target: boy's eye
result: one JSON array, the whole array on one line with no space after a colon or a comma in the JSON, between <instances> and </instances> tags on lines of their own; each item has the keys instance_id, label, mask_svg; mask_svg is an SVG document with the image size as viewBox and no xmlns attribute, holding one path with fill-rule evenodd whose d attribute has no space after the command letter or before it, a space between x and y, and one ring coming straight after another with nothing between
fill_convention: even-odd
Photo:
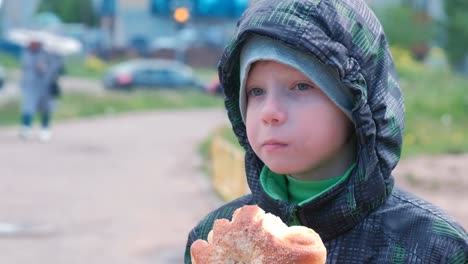
<instances>
[{"instance_id":1,"label":"boy's eye","mask_svg":"<svg viewBox=\"0 0 468 264\"><path fill-rule=\"evenodd\" d=\"M304 83L299 83L295 85L293 89L297 90L302 91L308 90L313 88L310 84Z\"/></svg>"},{"instance_id":2,"label":"boy's eye","mask_svg":"<svg viewBox=\"0 0 468 264\"><path fill-rule=\"evenodd\" d=\"M253 88L248 91L248 95L255 96L259 96L264 94L264 90L260 88Z\"/></svg>"}]
</instances>

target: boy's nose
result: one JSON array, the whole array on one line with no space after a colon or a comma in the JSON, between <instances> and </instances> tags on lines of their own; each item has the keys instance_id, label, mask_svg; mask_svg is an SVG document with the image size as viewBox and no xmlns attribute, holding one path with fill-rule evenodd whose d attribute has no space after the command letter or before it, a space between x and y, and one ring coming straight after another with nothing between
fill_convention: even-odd
<instances>
[{"instance_id":1,"label":"boy's nose","mask_svg":"<svg viewBox=\"0 0 468 264\"><path fill-rule=\"evenodd\" d=\"M273 96L268 96L265 101L262 110L262 121L264 124L273 125L279 125L283 123L286 119L286 113L284 107L281 103L281 101L277 98Z\"/></svg>"}]
</instances>

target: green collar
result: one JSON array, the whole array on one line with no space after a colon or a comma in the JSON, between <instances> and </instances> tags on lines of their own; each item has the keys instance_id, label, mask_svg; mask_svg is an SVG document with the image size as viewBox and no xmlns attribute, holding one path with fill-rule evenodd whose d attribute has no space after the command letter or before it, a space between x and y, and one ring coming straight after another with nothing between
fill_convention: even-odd
<instances>
[{"instance_id":1,"label":"green collar","mask_svg":"<svg viewBox=\"0 0 468 264\"><path fill-rule=\"evenodd\" d=\"M336 177L329 179L318 181L300 181L288 175L277 174L272 171L266 166L264 166L261 172L260 181L267 194L271 197L278 200L288 201L300 205L302 205L314 199L327 191L337 184L347 179L355 166L355 162L346 172L343 176Z\"/></svg>"}]
</instances>

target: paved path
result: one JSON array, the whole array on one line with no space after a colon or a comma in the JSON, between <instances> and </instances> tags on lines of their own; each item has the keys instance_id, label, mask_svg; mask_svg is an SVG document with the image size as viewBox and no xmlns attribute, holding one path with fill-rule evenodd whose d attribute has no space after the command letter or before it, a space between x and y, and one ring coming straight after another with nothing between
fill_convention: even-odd
<instances>
[{"instance_id":1,"label":"paved path","mask_svg":"<svg viewBox=\"0 0 468 264\"><path fill-rule=\"evenodd\" d=\"M453 217L468 231L468 206L464 205L468 202L468 179L467 175L468 167L468 153L464 154L450 154L434 156L428 155L421 155L409 158L401 161L393 172L396 179L396 183L403 188L436 205L448 213Z\"/></svg>"},{"instance_id":2,"label":"paved path","mask_svg":"<svg viewBox=\"0 0 468 264\"><path fill-rule=\"evenodd\" d=\"M44 144L37 141L23 142L18 139L16 128L0 129L0 209L0 263L23 264L73 264L78 263L82 264L181 263L188 231L209 211L221 204L211 191L208 180L199 169L200 162L197 158L197 145L216 128L227 121L223 109L186 112L159 112L92 119L56 124L53 129L54 137L50 143Z\"/></svg>"}]
</instances>

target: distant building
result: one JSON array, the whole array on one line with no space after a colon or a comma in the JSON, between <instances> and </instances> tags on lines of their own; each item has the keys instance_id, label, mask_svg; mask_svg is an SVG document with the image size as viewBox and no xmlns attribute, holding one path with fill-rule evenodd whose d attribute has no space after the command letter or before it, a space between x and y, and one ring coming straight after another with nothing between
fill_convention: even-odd
<instances>
[{"instance_id":1,"label":"distant building","mask_svg":"<svg viewBox=\"0 0 468 264\"><path fill-rule=\"evenodd\" d=\"M41 0L3 0L2 12L2 26L5 31L11 28L18 27L23 27L27 26L30 21L30 19L33 15L40 1Z\"/></svg>"},{"instance_id":2,"label":"distant building","mask_svg":"<svg viewBox=\"0 0 468 264\"><path fill-rule=\"evenodd\" d=\"M197 36L199 41L203 41L215 45L222 45L226 42L230 32L234 29L235 22L248 5L248 0L167 0L94 0L98 7L103 1L114 2L117 7L115 13L114 30L112 40L114 47L122 47L135 44L142 45L146 42L150 47L153 40L158 38L173 37L181 32L181 25L176 22L173 17L173 13L176 8L180 6L187 7L190 11L190 18L184 28L192 30L192 34L187 31L185 33Z\"/></svg>"}]
</instances>

